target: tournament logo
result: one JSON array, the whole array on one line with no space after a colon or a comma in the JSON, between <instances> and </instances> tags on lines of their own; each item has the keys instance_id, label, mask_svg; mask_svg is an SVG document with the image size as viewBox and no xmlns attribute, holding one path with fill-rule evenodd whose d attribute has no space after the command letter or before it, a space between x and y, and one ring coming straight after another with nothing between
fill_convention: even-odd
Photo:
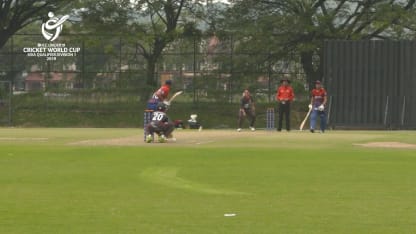
<instances>
[{"instance_id":1,"label":"tournament logo","mask_svg":"<svg viewBox=\"0 0 416 234\"><path fill-rule=\"evenodd\" d=\"M65 15L60 18L56 17L52 11L48 13L49 18L46 22L42 23L41 27L43 36L48 42L38 42L34 45L27 47L23 47L23 52L27 57L40 58L44 58L48 61L56 61L60 57L76 57L81 50L81 48L77 46L71 46L67 44L71 44L68 39L64 40L66 42L58 43L53 42L60 36L63 28L63 23L69 19L69 15Z\"/></svg>"},{"instance_id":2,"label":"tournament logo","mask_svg":"<svg viewBox=\"0 0 416 234\"><path fill-rule=\"evenodd\" d=\"M52 42L53 41L58 38L63 28L63 24L69 17L69 15L65 15L60 18L56 17L55 16L53 12L48 12L48 17L50 18L47 22L42 24L42 33L45 39Z\"/></svg>"}]
</instances>

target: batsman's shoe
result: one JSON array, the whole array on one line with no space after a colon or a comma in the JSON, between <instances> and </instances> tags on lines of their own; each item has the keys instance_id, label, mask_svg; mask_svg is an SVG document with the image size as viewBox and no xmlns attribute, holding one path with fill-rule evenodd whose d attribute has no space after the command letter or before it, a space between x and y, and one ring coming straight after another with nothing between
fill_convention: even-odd
<instances>
[{"instance_id":1,"label":"batsman's shoe","mask_svg":"<svg viewBox=\"0 0 416 234\"><path fill-rule=\"evenodd\" d=\"M146 143L151 143L153 140L153 138L151 134L150 134L146 136Z\"/></svg>"},{"instance_id":2,"label":"batsman's shoe","mask_svg":"<svg viewBox=\"0 0 416 234\"><path fill-rule=\"evenodd\" d=\"M158 139L159 143L164 143L168 140L167 139L164 135L160 135Z\"/></svg>"},{"instance_id":3,"label":"batsman's shoe","mask_svg":"<svg viewBox=\"0 0 416 234\"><path fill-rule=\"evenodd\" d=\"M238 132L242 132L240 131L243 129L239 128L237 130Z\"/></svg>"},{"instance_id":4,"label":"batsman's shoe","mask_svg":"<svg viewBox=\"0 0 416 234\"><path fill-rule=\"evenodd\" d=\"M252 131L255 131L255 128L254 127L250 127L251 132Z\"/></svg>"}]
</instances>

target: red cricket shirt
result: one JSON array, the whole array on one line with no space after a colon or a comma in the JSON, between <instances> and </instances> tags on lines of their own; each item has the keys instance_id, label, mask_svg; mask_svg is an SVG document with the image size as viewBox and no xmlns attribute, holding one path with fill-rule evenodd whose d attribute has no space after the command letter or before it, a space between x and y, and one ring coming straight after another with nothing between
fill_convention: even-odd
<instances>
[{"instance_id":1,"label":"red cricket shirt","mask_svg":"<svg viewBox=\"0 0 416 234\"><path fill-rule=\"evenodd\" d=\"M169 95L170 87L169 85L163 85L154 93L153 98L158 99L161 101L165 100L168 96Z\"/></svg>"},{"instance_id":2,"label":"red cricket shirt","mask_svg":"<svg viewBox=\"0 0 416 234\"><path fill-rule=\"evenodd\" d=\"M285 86L283 85L279 87L277 91L276 98L277 101L287 100L291 102L294 98L294 92L292 87L290 86Z\"/></svg>"},{"instance_id":3,"label":"red cricket shirt","mask_svg":"<svg viewBox=\"0 0 416 234\"><path fill-rule=\"evenodd\" d=\"M311 93L313 100L313 105L316 107L322 105L324 101L324 99L327 94L326 90L324 88L316 89L316 88L312 90Z\"/></svg>"}]
</instances>

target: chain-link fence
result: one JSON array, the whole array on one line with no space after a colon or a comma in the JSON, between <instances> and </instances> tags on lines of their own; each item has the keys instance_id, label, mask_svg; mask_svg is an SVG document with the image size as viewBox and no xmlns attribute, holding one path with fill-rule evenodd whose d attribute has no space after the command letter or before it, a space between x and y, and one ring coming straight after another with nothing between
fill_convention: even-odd
<instances>
[{"instance_id":1,"label":"chain-link fence","mask_svg":"<svg viewBox=\"0 0 416 234\"><path fill-rule=\"evenodd\" d=\"M226 111L217 110L219 107L232 106L237 108L243 90L248 88L255 97L256 102L269 107L275 105L274 97L280 79L290 77L298 99L307 96L305 77L297 55L292 55L281 58L269 51L251 51L237 46L239 42L231 36L209 36L202 38L194 38L180 39L166 47L156 63L152 79L157 85L152 87L147 83L149 62L137 41L122 36L108 35L83 35L63 34L54 42L46 42L42 35L34 34L15 34L0 51L0 80L9 81L14 95L11 108L15 124L29 124L28 115L38 119L30 119L36 127L41 121L47 126L56 119L56 126L61 126L59 114L81 112L85 115L102 113L95 121L103 115L119 113L120 119L127 115L131 116L130 122L140 118L145 102L158 86L168 79L173 80L173 91L184 90L184 94L176 101L194 106L216 106L216 113L224 113L214 125L222 125L222 118L234 123L234 117L228 107ZM79 125L74 116L67 124ZM259 109L260 118L266 112ZM101 126L106 126L104 122Z\"/></svg>"},{"instance_id":2,"label":"chain-link fence","mask_svg":"<svg viewBox=\"0 0 416 234\"><path fill-rule=\"evenodd\" d=\"M60 50L59 56L47 56L51 43L45 43L41 35L17 34L0 50L0 72L2 79L12 82L15 91L58 93L79 93L105 91L105 93L120 93L117 95L141 97L143 92L157 87L149 87L146 83L148 62L138 44L120 36L108 35L61 35L58 42L53 44ZM236 102L243 89L248 88L262 101L268 102L272 101L278 81L283 76L290 76L295 82L299 80L299 86L303 85L304 75L296 55L283 59L277 59L272 53L259 51L255 53L235 50L235 42L231 37L220 38L213 36L201 39L182 39L175 42L165 49L156 64L154 78L158 84L167 79L172 79L174 83L174 89L183 89L191 101L195 102L206 101L217 101ZM38 49L43 47L48 47L45 52Z\"/></svg>"},{"instance_id":3,"label":"chain-link fence","mask_svg":"<svg viewBox=\"0 0 416 234\"><path fill-rule=\"evenodd\" d=\"M6 125L10 125L11 123L11 116L12 112L11 105L11 91L12 93L11 83L7 81L0 81L0 124Z\"/></svg>"},{"instance_id":4,"label":"chain-link fence","mask_svg":"<svg viewBox=\"0 0 416 234\"><path fill-rule=\"evenodd\" d=\"M377 128L400 129L416 129L416 96L414 91L416 87L416 71L414 66L416 47L416 41L388 41L376 40L348 41L336 40L325 42L324 76L330 93L331 113L329 120L331 125L340 128Z\"/></svg>"}]
</instances>

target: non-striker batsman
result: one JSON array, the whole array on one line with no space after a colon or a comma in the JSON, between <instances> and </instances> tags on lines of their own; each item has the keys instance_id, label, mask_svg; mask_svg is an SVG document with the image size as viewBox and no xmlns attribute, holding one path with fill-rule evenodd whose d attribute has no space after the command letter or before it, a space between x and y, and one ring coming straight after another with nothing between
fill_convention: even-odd
<instances>
[{"instance_id":1,"label":"non-striker batsman","mask_svg":"<svg viewBox=\"0 0 416 234\"><path fill-rule=\"evenodd\" d=\"M318 79L315 83L315 87L311 92L311 104L308 106L313 109L312 110L310 116L310 130L313 134L315 132L316 122L319 115L320 120L320 124L321 132L325 132L326 124L326 115L325 108L327 101L327 94L326 90L322 87L321 83Z\"/></svg>"}]
</instances>

